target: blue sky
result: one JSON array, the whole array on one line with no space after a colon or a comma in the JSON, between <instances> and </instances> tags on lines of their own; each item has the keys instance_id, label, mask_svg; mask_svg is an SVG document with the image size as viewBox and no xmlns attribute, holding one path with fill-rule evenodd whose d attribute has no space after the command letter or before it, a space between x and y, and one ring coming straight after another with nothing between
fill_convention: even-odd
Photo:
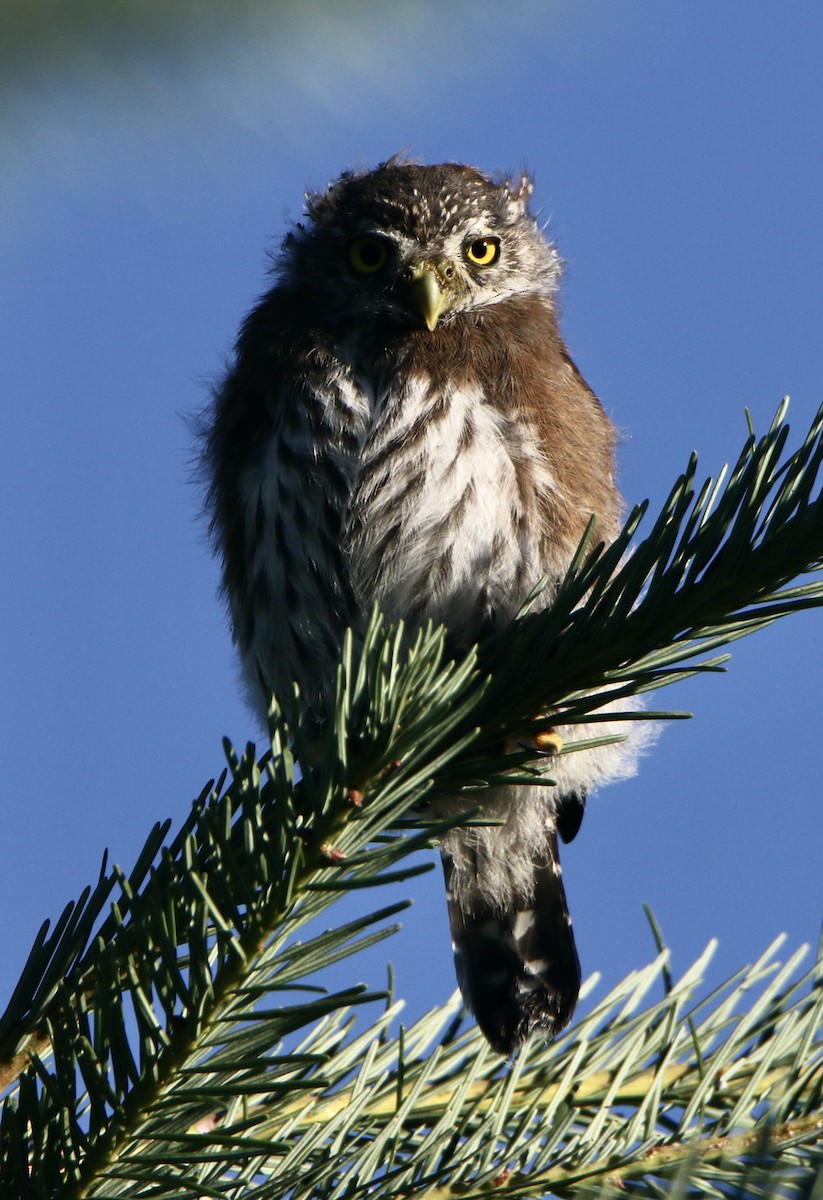
<instances>
[{"instance_id":1,"label":"blue sky","mask_svg":"<svg viewBox=\"0 0 823 1200\"><path fill-rule=\"evenodd\" d=\"M305 188L322 186L347 166L375 163L404 147L428 161L463 159L490 171L527 165L536 176L536 200L567 264L562 324L573 355L623 433L619 474L626 499L659 502L694 448L706 473L737 455L745 436L744 407L762 432L786 392L797 441L823 398L823 157L823 9L813 0L786 5L628 0L624 3L373 3L179 7L164 40L151 22L84 26L46 8L61 56L42 40L6 44L0 128L0 430L3 850L0 874L0 1009L19 974L37 928L95 876L104 847L128 870L152 822L170 815L177 825L206 780L222 768L221 735L241 746L257 733L240 697L230 641L190 472L191 443L183 417L202 407L245 312L265 285L266 255L300 211ZM597 795L563 864L584 968L615 982L654 953L641 904L655 910L680 972L716 935L715 981L753 958L782 930L793 946L818 937L821 916L820 709L823 614L811 612L737 644L729 673L668 689L659 703L696 713L667 729L637 778ZM433 873L410 888L417 899L398 938L347 974L379 985L388 953L412 1015L447 997L453 982L441 880ZM149 4L154 23L168 22L167 5Z\"/></svg>"}]
</instances>

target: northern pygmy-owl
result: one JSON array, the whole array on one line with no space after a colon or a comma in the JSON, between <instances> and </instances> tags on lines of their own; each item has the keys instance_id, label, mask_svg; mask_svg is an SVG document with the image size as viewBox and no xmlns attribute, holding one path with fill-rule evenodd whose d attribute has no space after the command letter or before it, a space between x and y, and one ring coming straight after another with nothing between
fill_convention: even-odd
<instances>
[{"instance_id":1,"label":"northern pygmy-owl","mask_svg":"<svg viewBox=\"0 0 823 1200\"><path fill-rule=\"evenodd\" d=\"M621 504L613 480L614 427L578 371L558 331L555 303L560 261L527 208L533 185L527 177L495 182L472 167L454 164L423 166L395 158L368 173L346 173L326 191L308 196L307 220L287 234L275 270L276 282L243 323L233 365L217 393L205 448L211 515L234 632L249 687L265 707L269 692L287 699L295 679L307 706L322 720L345 628L358 628L375 600L390 620L444 622L455 644L470 645L512 618L541 576L550 579L539 601L548 604L593 513L599 540L615 537ZM560 871L556 841L576 834L590 787L624 768L623 751L613 746L560 756L550 764L555 786L498 788L483 805L502 824L452 830L441 844L458 978L465 1000L492 1046L512 1054L534 1028L555 1033L569 1021L578 995L580 972ZM559 730L566 744L593 734L579 726Z\"/></svg>"}]
</instances>

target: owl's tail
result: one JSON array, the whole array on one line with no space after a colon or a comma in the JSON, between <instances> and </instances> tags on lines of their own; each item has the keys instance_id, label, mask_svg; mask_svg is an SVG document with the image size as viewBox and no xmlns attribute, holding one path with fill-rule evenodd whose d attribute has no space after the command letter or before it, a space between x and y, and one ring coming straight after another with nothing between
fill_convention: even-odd
<instances>
[{"instance_id":1,"label":"owl's tail","mask_svg":"<svg viewBox=\"0 0 823 1200\"><path fill-rule=\"evenodd\" d=\"M457 978L466 1006L473 1012L478 1025L494 1049L507 1057L514 1055L533 1030L542 1030L552 1037L570 1022L580 989L580 967L560 871L556 833L548 831L545 854L534 862L533 885L529 894L513 900L504 912L479 898L473 899L470 910L458 903L453 885L454 862L448 853L442 855Z\"/></svg>"}]
</instances>

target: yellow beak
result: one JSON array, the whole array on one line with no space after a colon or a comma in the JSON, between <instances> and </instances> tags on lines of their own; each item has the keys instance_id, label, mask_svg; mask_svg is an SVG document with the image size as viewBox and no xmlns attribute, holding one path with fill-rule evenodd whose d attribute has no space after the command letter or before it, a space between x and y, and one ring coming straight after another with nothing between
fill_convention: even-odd
<instances>
[{"instance_id":1,"label":"yellow beak","mask_svg":"<svg viewBox=\"0 0 823 1200\"><path fill-rule=\"evenodd\" d=\"M414 264L411 270L407 295L413 307L419 312L430 331L434 330L441 315L452 307L453 299L450 290L444 290L440 273L436 267L430 263Z\"/></svg>"}]
</instances>

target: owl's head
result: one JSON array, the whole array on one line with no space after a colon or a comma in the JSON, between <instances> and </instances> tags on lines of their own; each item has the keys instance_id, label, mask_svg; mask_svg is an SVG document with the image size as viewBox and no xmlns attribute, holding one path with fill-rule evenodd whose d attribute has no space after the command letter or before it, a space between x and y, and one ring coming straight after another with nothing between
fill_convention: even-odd
<instances>
[{"instance_id":1,"label":"owl's head","mask_svg":"<svg viewBox=\"0 0 823 1200\"><path fill-rule=\"evenodd\" d=\"M533 187L528 176L496 182L474 168L452 163L426 166L394 158L367 173L346 173L323 193L310 194L307 205L309 223L298 225L285 241L281 269L286 280L316 295L324 315L333 320L379 316L432 330L440 323L517 295L536 293L548 298L556 289L560 263L555 250L542 234L527 206Z\"/></svg>"}]
</instances>

